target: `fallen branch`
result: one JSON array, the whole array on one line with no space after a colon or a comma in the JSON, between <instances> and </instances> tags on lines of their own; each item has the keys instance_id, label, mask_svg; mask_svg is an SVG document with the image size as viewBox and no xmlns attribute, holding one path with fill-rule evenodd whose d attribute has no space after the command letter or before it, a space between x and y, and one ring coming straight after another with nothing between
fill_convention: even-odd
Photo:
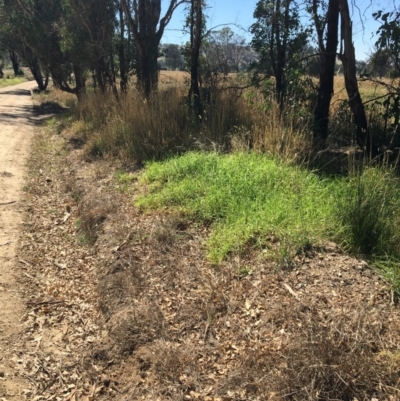
<instances>
[{"instance_id":1,"label":"fallen branch","mask_svg":"<svg viewBox=\"0 0 400 401\"><path fill-rule=\"evenodd\" d=\"M296 292L287 284L285 282L283 285L288 292L298 300L300 301L300 299Z\"/></svg>"},{"instance_id":2,"label":"fallen branch","mask_svg":"<svg viewBox=\"0 0 400 401\"><path fill-rule=\"evenodd\" d=\"M16 201L7 201L9 202L4 202L0 203L0 205L6 205L16 203Z\"/></svg>"},{"instance_id":3,"label":"fallen branch","mask_svg":"<svg viewBox=\"0 0 400 401\"><path fill-rule=\"evenodd\" d=\"M30 279L34 280L35 278L27 273L26 272L22 272L24 273L22 274Z\"/></svg>"}]
</instances>

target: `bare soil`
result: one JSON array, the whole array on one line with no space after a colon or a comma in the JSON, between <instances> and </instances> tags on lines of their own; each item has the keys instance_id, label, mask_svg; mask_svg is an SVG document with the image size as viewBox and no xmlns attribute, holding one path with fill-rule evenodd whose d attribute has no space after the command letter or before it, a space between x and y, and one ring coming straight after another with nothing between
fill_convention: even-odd
<instances>
[{"instance_id":1,"label":"bare soil","mask_svg":"<svg viewBox=\"0 0 400 401\"><path fill-rule=\"evenodd\" d=\"M133 201L143 189L138 184L127 185L116 182L116 171L124 171L139 176L139 167L112 160L85 161L81 139L53 126L36 135L31 150L24 208L24 228L20 233L18 286L14 283L14 289L23 292L24 303L20 302L17 346L4 354L13 376L28 379L26 387L16 387L20 395L14 399L79 401L178 400L229 401L250 400L399 400L400 370L400 311L390 287L364 261L348 256L335 243L326 243L306 250L298 257L294 266L280 266L251 250L245 255L233 255L220 266L207 262L205 244L210 231L166 210L144 215L133 206Z\"/></svg>"},{"instance_id":2,"label":"bare soil","mask_svg":"<svg viewBox=\"0 0 400 401\"><path fill-rule=\"evenodd\" d=\"M18 340L22 327L20 319L25 310L19 279L21 273L17 267L19 247L19 234L23 220L22 205L25 165L33 132L33 127L35 123L33 119L33 106L30 90L36 87L34 83L29 82L14 86L0 89L0 380L0 399L20 399L21 393L27 384L25 379L15 377L15 373L10 364L10 358L18 345Z\"/></svg>"}]
</instances>

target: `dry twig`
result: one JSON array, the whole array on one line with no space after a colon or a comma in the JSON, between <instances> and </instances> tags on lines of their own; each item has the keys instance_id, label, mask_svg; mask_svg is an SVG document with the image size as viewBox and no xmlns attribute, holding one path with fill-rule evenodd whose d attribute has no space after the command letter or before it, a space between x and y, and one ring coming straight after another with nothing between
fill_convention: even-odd
<instances>
[{"instance_id":1,"label":"dry twig","mask_svg":"<svg viewBox=\"0 0 400 401\"><path fill-rule=\"evenodd\" d=\"M7 205L12 204L17 202L15 201L7 201L9 202L4 202L0 203L0 205Z\"/></svg>"}]
</instances>

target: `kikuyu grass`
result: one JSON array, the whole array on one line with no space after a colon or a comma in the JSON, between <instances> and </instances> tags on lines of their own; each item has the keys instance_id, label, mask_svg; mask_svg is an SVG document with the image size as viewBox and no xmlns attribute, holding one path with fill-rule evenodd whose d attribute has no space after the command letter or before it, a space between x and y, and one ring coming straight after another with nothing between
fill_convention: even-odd
<instances>
[{"instance_id":1,"label":"kikuyu grass","mask_svg":"<svg viewBox=\"0 0 400 401\"><path fill-rule=\"evenodd\" d=\"M227 155L195 152L171 159L163 163L150 163L141 180L150 184L149 193L138 201L138 205L145 208L155 208L166 206L183 213L193 220L212 225L212 233L209 240L209 256L211 261L218 263L231 252L239 252L249 244L268 250L267 237L272 235L279 239L282 246L287 246L294 250L310 242L314 242L323 235L332 222L334 197L330 189L333 184L299 167L286 165L264 155L253 153L238 153Z\"/></svg>"},{"instance_id":2,"label":"kikuyu grass","mask_svg":"<svg viewBox=\"0 0 400 401\"><path fill-rule=\"evenodd\" d=\"M136 203L143 209L154 209L166 207L185 215L190 219L211 226L212 230L208 242L208 256L212 262L219 263L232 252L241 253L250 247L257 248L267 256L276 257L277 252L283 257L292 257L307 245L326 240L336 241L347 250L354 254L380 258L388 256L400 259L398 215L400 211L400 196L399 181L392 170L378 167L367 167L349 177L325 177L301 167L288 164L263 154L243 153L224 154L200 152L192 152L166 161L148 163L140 182L148 184L148 190Z\"/></svg>"}]
</instances>

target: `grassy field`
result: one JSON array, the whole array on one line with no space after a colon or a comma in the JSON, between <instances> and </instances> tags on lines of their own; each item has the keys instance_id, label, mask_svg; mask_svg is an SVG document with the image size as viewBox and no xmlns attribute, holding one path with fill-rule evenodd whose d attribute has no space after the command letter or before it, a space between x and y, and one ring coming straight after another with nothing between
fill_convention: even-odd
<instances>
[{"instance_id":1,"label":"grassy field","mask_svg":"<svg viewBox=\"0 0 400 401\"><path fill-rule=\"evenodd\" d=\"M184 84L190 77L189 72L179 71L161 71L159 76L160 82L163 85L175 86ZM359 80L359 88L364 100L367 100L376 96L379 96L385 93L385 89L380 85L371 81L365 81ZM334 86L334 93L335 95L333 101L346 99L347 95L345 87L344 76L340 75L335 77ZM382 78L381 81L387 84L393 83L393 80L386 78ZM238 74L233 73L229 74L229 79L236 80ZM318 83L316 79L314 83Z\"/></svg>"},{"instance_id":2,"label":"grassy field","mask_svg":"<svg viewBox=\"0 0 400 401\"><path fill-rule=\"evenodd\" d=\"M358 83L361 96L364 102L378 97L383 95L387 92L385 88L381 85L370 81L366 81L360 80ZM345 87L344 76L335 76L334 87L334 95L332 101L332 107L335 108L342 101L347 99L348 97ZM387 84L393 84L393 81L384 77L381 81Z\"/></svg>"}]
</instances>

